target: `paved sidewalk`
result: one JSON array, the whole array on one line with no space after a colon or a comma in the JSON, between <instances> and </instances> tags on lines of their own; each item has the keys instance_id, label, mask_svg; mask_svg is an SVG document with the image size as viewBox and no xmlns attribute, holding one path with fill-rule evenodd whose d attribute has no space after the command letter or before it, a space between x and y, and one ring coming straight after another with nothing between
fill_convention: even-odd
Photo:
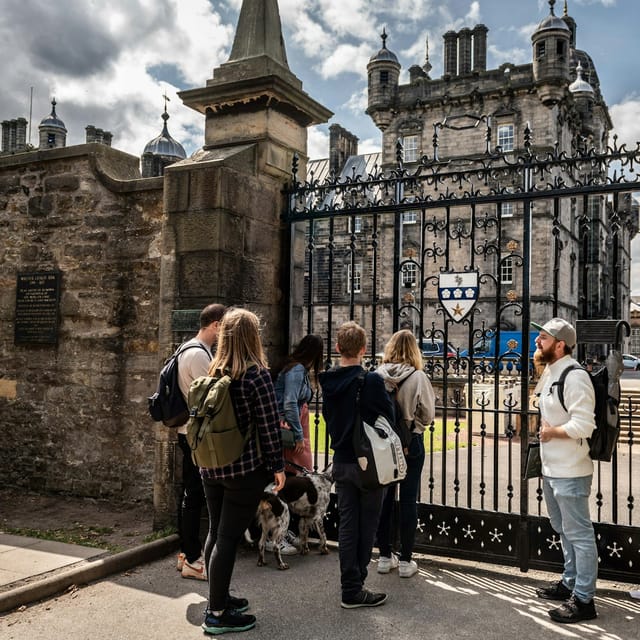
<instances>
[{"instance_id":1,"label":"paved sidewalk","mask_svg":"<svg viewBox=\"0 0 640 640\"><path fill-rule=\"evenodd\" d=\"M0 533L0 589L4 590L9 585L21 582L55 570L75 564L84 560L105 554L104 550L64 543L7 534Z\"/></svg>"},{"instance_id":2,"label":"paved sidewalk","mask_svg":"<svg viewBox=\"0 0 640 640\"><path fill-rule=\"evenodd\" d=\"M256 552L243 548L238 555L232 586L236 594L249 598L258 621L257 628L241 637L258 639L301 640L348 638L355 640L391 640L463 638L488 640L510 638L537 640L579 638L598 640L637 640L640 636L640 601L629 597L630 585L600 581L596 602L599 619L578 625L557 625L548 618L547 611L557 604L535 598L535 586L558 577L542 572L520 573L517 569L428 556L418 557L420 572L411 579L400 579L396 571L384 576L376 573L376 559L371 562L367 587L388 592L390 600L381 608L344 611L339 605L339 569L337 549L333 548L329 556L320 556L315 550L308 556L287 557L291 569L279 572L271 554L266 567L256 567ZM113 639L152 640L175 638L203 637L200 627L207 598L206 583L182 579L175 569L174 537L106 558L83 558L86 548L62 552L52 547L50 562L66 563L70 558L80 562L61 566L62 575L75 575L74 587L59 589L55 598L17 608L0 615L0 636L5 640L31 640L40 636L53 640L85 640L97 636ZM0 599L21 590L37 596L41 585L52 579L46 573L42 579L33 578L33 583L0 593ZM14 545L14 557L36 553L32 544ZM8 556L0 553L0 569Z\"/></svg>"}]
</instances>

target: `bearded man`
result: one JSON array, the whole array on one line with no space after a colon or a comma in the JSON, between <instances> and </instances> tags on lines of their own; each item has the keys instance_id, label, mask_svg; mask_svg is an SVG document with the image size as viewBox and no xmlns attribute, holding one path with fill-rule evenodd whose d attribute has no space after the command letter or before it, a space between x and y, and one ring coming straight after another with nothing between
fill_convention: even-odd
<instances>
[{"instance_id":1,"label":"bearded man","mask_svg":"<svg viewBox=\"0 0 640 640\"><path fill-rule=\"evenodd\" d=\"M579 368L568 373L563 389L565 409L560 402L557 389L558 381L565 369L579 364L571 355L576 343L576 331L570 323L561 318L553 318L543 325L531 323L539 332L536 342L535 360L546 366L536 388L541 415L540 442L544 496L551 525L561 538L564 560L564 569L561 580L536 590L537 596L543 599L565 601L560 607L550 610L549 615L554 622L571 623L597 618L593 599L595 594L598 568L598 555L594 531L589 511L589 500L593 475L593 462L589 455L588 439L595 427L594 416L595 398L593 386L587 372Z\"/></svg>"}]
</instances>

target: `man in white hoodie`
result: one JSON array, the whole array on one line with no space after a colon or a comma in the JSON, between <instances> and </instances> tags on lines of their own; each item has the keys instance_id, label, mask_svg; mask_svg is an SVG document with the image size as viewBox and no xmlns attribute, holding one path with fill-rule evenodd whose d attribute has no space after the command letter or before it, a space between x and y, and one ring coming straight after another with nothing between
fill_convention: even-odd
<instances>
[{"instance_id":1,"label":"man in white hoodie","mask_svg":"<svg viewBox=\"0 0 640 640\"><path fill-rule=\"evenodd\" d=\"M598 555L594 531L589 512L589 502L593 473L593 463L589 455L588 439L595 427L594 417L595 395L588 373L582 369L571 370L566 378L563 392L566 411L562 406L558 396L557 383L564 370L578 363L571 355L576 343L576 330L563 318L554 318L542 325L531 323L540 332L536 342L536 356L546 367L536 388L541 414L541 426L540 431L543 490L551 525L560 536L564 555L564 569L561 581L536 590L538 597L550 600L564 600L564 605L549 611L549 615L555 622L572 623L597 618L593 598L595 593L598 567Z\"/></svg>"}]
</instances>

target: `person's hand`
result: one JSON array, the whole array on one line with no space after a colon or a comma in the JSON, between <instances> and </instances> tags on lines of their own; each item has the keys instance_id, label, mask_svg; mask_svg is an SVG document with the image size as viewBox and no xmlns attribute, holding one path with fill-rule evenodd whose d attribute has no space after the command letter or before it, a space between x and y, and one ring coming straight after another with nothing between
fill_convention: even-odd
<instances>
[{"instance_id":1,"label":"person's hand","mask_svg":"<svg viewBox=\"0 0 640 640\"><path fill-rule=\"evenodd\" d=\"M294 452L299 454L304 452L304 441L305 440L295 441Z\"/></svg>"},{"instance_id":2,"label":"person's hand","mask_svg":"<svg viewBox=\"0 0 640 640\"><path fill-rule=\"evenodd\" d=\"M539 438L540 442L548 442L552 439L553 435L553 427L551 427L547 421L543 420L541 422L541 427L539 433Z\"/></svg>"},{"instance_id":3,"label":"person's hand","mask_svg":"<svg viewBox=\"0 0 640 640\"><path fill-rule=\"evenodd\" d=\"M278 493L282 489L284 488L286 477L284 471L279 472L274 472L274 493Z\"/></svg>"}]
</instances>

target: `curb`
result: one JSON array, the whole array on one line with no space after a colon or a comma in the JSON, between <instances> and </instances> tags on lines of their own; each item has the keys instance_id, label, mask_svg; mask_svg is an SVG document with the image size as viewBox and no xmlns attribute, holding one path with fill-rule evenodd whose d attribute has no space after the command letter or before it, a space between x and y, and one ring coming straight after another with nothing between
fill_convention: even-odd
<instances>
[{"instance_id":1,"label":"curb","mask_svg":"<svg viewBox=\"0 0 640 640\"><path fill-rule=\"evenodd\" d=\"M176 533L166 537L92 562L92 561L60 574L19 587L0 594L0 613L58 594L73 585L83 584L100 579L112 574L129 569L140 564L155 560L172 552L179 546L179 537Z\"/></svg>"}]
</instances>

